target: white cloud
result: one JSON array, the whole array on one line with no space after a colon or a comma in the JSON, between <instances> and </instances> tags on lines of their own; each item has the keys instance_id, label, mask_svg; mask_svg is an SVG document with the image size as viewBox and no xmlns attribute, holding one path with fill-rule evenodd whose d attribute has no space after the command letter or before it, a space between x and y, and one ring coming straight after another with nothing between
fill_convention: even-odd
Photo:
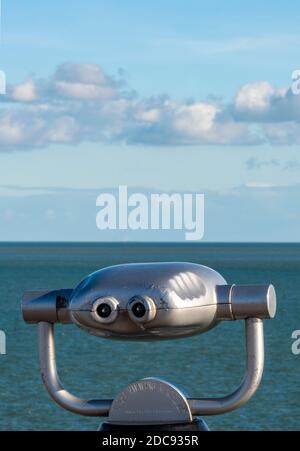
<instances>
[{"instance_id":1,"label":"white cloud","mask_svg":"<svg viewBox=\"0 0 300 451\"><path fill-rule=\"evenodd\" d=\"M113 98L117 95L117 83L110 77L106 76L99 66L92 64L77 64L65 63L58 68L55 74L53 83L57 96L68 97L81 100L94 100L101 99L105 100Z\"/></svg>"},{"instance_id":2,"label":"white cloud","mask_svg":"<svg viewBox=\"0 0 300 451\"><path fill-rule=\"evenodd\" d=\"M234 106L234 116L236 120L248 122L269 123L277 122L282 123L291 121L296 123L300 121L300 96L295 96L290 89L280 88L281 89L275 88L269 83L265 81L261 81L250 84L247 84L241 87L236 96Z\"/></svg>"},{"instance_id":3,"label":"white cloud","mask_svg":"<svg viewBox=\"0 0 300 451\"><path fill-rule=\"evenodd\" d=\"M71 143L75 141L76 135L79 128L76 121L73 117L65 116L66 117L61 117L54 122L52 127L48 131L47 136L49 140L54 143L58 142L63 143Z\"/></svg>"},{"instance_id":4,"label":"white cloud","mask_svg":"<svg viewBox=\"0 0 300 451\"><path fill-rule=\"evenodd\" d=\"M135 115L136 120L140 122L153 123L158 123L161 117L160 110L156 108L152 108L154 109L146 110L146 111L142 109L138 110Z\"/></svg>"},{"instance_id":5,"label":"white cloud","mask_svg":"<svg viewBox=\"0 0 300 451\"><path fill-rule=\"evenodd\" d=\"M8 113L0 117L0 141L1 145L17 145L22 142L23 134L23 125L14 119L12 114Z\"/></svg>"},{"instance_id":6,"label":"white cloud","mask_svg":"<svg viewBox=\"0 0 300 451\"><path fill-rule=\"evenodd\" d=\"M267 189L276 187L277 186L266 182L252 181L254 182L248 182L246 185L247 188L262 189Z\"/></svg>"},{"instance_id":7,"label":"white cloud","mask_svg":"<svg viewBox=\"0 0 300 451\"><path fill-rule=\"evenodd\" d=\"M181 133L193 136L201 136L205 133L212 129L214 125L215 119L219 109L213 105L202 103L196 103L191 105L179 105L175 110L175 115L174 127Z\"/></svg>"},{"instance_id":8,"label":"white cloud","mask_svg":"<svg viewBox=\"0 0 300 451\"><path fill-rule=\"evenodd\" d=\"M239 91L236 97L235 104L236 110L240 112L265 112L270 106L271 99L273 98L277 91L266 81L262 81L251 84L247 84L242 87Z\"/></svg>"},{"instance_id":9,"label":"white cloud","mask_svg":"<svg viewBox=\"0 0 300 451\"><path fill-rule=\"evenodd\" d=\"M54 78L57 80L64 80L70 82L78 82L84 84L91 85L103 85L112 84L112 79L104 74L100 66L93 64L82 64L68 63L64 63L57 68Z\"/></svg>"},{"instance_id":10,"label":"white cloud","mask_svg":"<svg viewBox=\"0 0 300 451\"><path fill-rule=\"evenodd\" d=\"M12 90L11 96L14 101L23 103L29 102L34 102L37 98L37 91L35 82L31 78L23 83L15 86Z\"/></svg>"},{"instance_id":11,"label":"white cloud","mask_svg":"<svg viewBox=\"0 0 300 451\"><path fill-rule=\"evenodd\" d=\"M131 144L165 145L256 145L263 143L287 145L299 144L300 96L294 96L290 90L276 88L266 81L262 81L242 86L236 95L233 105L223 105L214 101L179 102L164 96L141 98L127 86L121 77L114 78L106 75L98 65L66 63L58 67L53 76L45 80L32 78L24 82L8 88L8 95L0 97L0 151L4 151L42 147L55 143L74 144L89 141L99 142L110 141L120 141Z\"/></svg>"},{"instance_id":12,"label":"white cloud","mask_svg":"<svg viewBox=\"0 0 300 451\"><path fill-rule=\"evenodd\" d=\"M90 100L94 100L98 98L101 99L108 99L114 96L114 90L109 87L104 87L93 84L75 83L67 82L63 81L59 81L55 83L55 87L58 94L64 96L77 99Z\"/></svg>"}]
</instances>

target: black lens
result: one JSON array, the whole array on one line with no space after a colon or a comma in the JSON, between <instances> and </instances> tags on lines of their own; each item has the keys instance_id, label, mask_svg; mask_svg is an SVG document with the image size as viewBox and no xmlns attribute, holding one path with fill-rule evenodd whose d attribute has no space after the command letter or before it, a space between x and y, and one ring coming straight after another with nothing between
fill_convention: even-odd
<instances>
[{"instance_id":1,"label":"black lens","mask_svg":"<svg viewBox=\"0 0 300 451\"><path fill-rule=\"evenodd\" d=\"M138 302L133 305L132 310L133 315L137 317L137 318L141 318L145 316L146 313L146 309L143 303L142 302Z\"/></svg>"},{"instance_id":2,"label":"black lens","mask_svg":"<svg viewBox=\"0 0 300 451\"><path fill-rule=\"evenodd\" d=\"M97 308L97 313L101 318L105 319L109 317L111 315L112 311L111 307L107 304L103 303L104 304L100 304Z\"/></svg>"}]
</instances>

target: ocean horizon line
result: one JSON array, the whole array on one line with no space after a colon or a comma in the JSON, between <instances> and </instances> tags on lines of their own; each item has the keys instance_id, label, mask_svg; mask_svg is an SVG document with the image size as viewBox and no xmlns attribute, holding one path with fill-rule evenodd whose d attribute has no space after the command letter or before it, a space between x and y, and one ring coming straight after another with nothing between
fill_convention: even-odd
<instances>
[{"instance_id":1,"label":"ocean horizon line","mask_svg":"<svg viewBox=\"0 0 300 451\"><path fill-rule=\"evenodd\" d=\"M0 246L5 245L74 245L97 245L118 246L122 245L139 246L162 245L166 246L175 245L184 245L188 247L211 245L274 245L300 245L300 240L299 242L289 241L258 241L204 241L200 242L182 241L99 241L80 241L66 240L34 241L29 241L25 240L23 241L0 241Z\"/></svg>"}]
</instances>

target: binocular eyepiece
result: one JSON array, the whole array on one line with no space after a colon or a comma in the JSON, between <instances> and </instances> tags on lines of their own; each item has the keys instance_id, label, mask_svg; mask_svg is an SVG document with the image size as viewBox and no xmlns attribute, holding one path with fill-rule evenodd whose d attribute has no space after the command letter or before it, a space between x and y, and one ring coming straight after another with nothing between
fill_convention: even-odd
<instances>
[{"instance_id":1,"label":"binocular eyepiece","mask_svg":"<svg viewBox=\"0 0 300 451\"><path fill-rule=\"evenodd\" d=\"M129 300L127 307L128 313L132 321L140 323L145 323L153 320L156 314L156 306L154 302L151 298L147 297L135 296ZM95 320L102 324L108 324L112 323L117 319L120 309L120 305L117 299L113 297L105 297L96 300L93 305L92 310L92 314Z\"/></svg>"},{"instance_id":2,"label":"binocular eyepiece","mask_svg":"<svg viewBox=\"0 0 300 451\"><path fill-rule=\"evenodd\" d=\"M118 315L119 305L118 301L112 297L97 299L94 303L92 307L92 315L95 320L102 324L109 324L115 321Z\"/></svg>"},{"instance_id":3,"label":"binocular eyepiece","mask_svg":"<svg viewBox=\"0 0 300 451\"><path fill-rule=\"evenodd\" d=\"M120 265L103 269L88 276L74 289L66 289L43 292L29 292L24 295L22 305L23 316L25 321L32 324L42 322L67 324L73 323L92 334L101 337L116 339L167 339L184 337L202 333L214 327L222 320L238 320L250 318L269 319L275 317L276 307L276 297L274 287L270 285L251 286L247 285L228 285L223 277L215 271L202 265L187 263L155 263L151 264L134 264Z\"/></svg>"}]
</instances>

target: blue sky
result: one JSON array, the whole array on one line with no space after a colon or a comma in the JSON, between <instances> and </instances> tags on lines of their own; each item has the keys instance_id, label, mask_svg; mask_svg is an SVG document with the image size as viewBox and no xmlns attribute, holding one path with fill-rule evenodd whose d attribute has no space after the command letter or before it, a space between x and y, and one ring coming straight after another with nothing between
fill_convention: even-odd
<instances>
[{"instance_id":1,"label":"blue sky","mask_svg":"<svg viewBox=\"0 0 300 451\"><path fill-rule=\"evenodd\" d=\"M208 207L205 239L213 241L233 240L256 241L263 240L300 241L299 214L295 202L300 191L299 123L300 119L300 97L291 94L292 72L300 67L299 7L296 1L278 1L271 6L257 1L210 2L166 0L161 5L131 0L105 2L100 0L38 2L34 1L2 0L2 40L0 50L0 69L5 71L8 84L7 96L0 98L0 240L69 239L82 240L101 239L94 227L95 214L94 193L124 184L141 189L205 193ZM85 211L89 219L79 218L77 211ZM249 221L243 206L249 204ZM265 209L266 215L253 222ZM67 189L63 197L58 188ZM233 225L226 216L236 218Z\"/></svg>"}]
</instances>

